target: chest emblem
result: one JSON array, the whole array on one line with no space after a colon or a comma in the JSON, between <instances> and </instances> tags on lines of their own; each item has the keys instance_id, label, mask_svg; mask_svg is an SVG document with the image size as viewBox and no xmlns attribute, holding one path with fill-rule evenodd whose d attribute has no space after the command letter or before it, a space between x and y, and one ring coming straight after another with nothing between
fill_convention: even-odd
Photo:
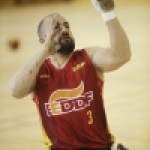
<instances>
[{"instance_id":1,"label":"chest emblem","mask_svg":"<svg viewBox=\"0 0 150 150\"><path fill-rule=\"evenodd\" d=\"M78 87L70 89L60 89L53 92L50 96L48 103L45 103L45 109L48 116L55 115L59 115L72 112L74 111L78 111L84 109L89 106L90 106L90 103L93 99L93 91L90 91L84 92L84 83L81 81L80 85Z\"/></svg>"},{"instance_id":2,"label":"chest emblem","mask_svg":"<svg viewBox=\"0 0 150 150\"><path fill-rule=\"evenodd\" d=\"M85 65L85 62L82 62L78 64L74 67L73 68L73 72L75 72L80 69Z\"/></svg>"}]
</instances>

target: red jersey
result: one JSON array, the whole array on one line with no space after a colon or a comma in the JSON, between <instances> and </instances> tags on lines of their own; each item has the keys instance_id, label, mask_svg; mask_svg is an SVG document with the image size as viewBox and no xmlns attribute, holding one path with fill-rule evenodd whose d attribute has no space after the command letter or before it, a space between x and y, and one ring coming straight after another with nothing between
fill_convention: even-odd
<instances>
[{"instance_id":1,"label":"red jersey","mask_svg":"<svg viewBox=\"0 0 150 150\"><path fill-rule=\"evenodd\" d=\"M72 150L78 148L106 148L110 147L113 142L112 136L108 130L106 116L103 103L102 94L102 90L103 82L99 78L94 68L90 59L85 50L80 50L74 52L72 56L66 65L63 69L56 69L51 63L50 59L45 60L39 71L37 75L35 91L34 99L37 104L40 115L43 128L43 132L46 139L45 144L48 145L49 149L58 150L56 149Z\"/></svg>"}]
</instances>

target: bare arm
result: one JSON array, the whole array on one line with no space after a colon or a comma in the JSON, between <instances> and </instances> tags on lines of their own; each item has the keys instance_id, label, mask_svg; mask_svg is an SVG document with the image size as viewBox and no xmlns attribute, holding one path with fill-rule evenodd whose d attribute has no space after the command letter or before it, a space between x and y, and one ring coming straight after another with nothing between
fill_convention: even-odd
<instances>
[{"instance_id":1,"label":"bare arm","mask_svg":"<svg viewBox=\"0 0 150 150\"><path fill-rule=\"evenodd\" d=\"M92 61L95 67L99 68L99 70L104 71L111 71L117 69L130 59L131 55L130 47L128 39L125 32L119 22L117 18L115 18L106 22L106 25L108 29L110 38L110 46L109 48L95 47L90 47L84 48L88 51L87 52L91 58ZM111 10L113 9L111 8L110 8ZM108 1L110 0L106 0Z\"/></svg>"},{"instance_id":2,"label":"bare arm","mask_svg":"<svg viewBox=\"0 0 150 150\"><path fill-rule=\"evenodd\" d=\"M45 42L42 46L41 50L39 50L35 56L28 62L17 72L14 75L10 80L9 83L9 91L12 96L16 98L21 98L25 96L31 92L32 92L36 83L36 76L39 70L39 69L44 61L49 55L54 54L57 49L59 49L59 45L55 45L54 37L57 39L58 34L57 34L56 30L54 33L54 28L56 24L55 20L53 24L50 28L46 38Z\"/></svg>"},{"instance_id":3,"label":"bare arm","mask_svg":"<svg viewBox=\"0 0 150 150\"><path fill-rule=\"evenodd\" d=\"M10 80L9 83L9 90L10 94L14 97L19 98L23 97L30 93L34 88L36 81L36 75L40 67L47 56L47 54L45 50L44 52L42 48L32 59L28 62L17 72L14 75Z\"/></svg>"}]
</instances>

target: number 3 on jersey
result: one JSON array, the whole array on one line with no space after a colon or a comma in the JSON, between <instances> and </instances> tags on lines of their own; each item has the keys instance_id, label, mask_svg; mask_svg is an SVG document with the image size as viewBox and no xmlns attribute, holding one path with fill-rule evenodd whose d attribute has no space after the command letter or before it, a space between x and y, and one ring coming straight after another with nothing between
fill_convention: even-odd
<instances>
[{"instance_id":1,"label":"number 3 on jersey","mask_svg":"<svg viewBox=\"0 0 150 150\"><path fill-rule=\"evenodd\" d=\"M89 110L87 112L88 119L89 117L88 124L93 124L93 119L92 112L93 111Z\"/></svg>"}]
</instances>

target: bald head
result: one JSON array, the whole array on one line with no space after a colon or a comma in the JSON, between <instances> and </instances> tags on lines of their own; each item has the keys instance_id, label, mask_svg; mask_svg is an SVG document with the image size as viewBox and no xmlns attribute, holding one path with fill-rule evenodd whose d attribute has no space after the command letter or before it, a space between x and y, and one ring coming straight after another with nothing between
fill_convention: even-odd
<instances>
[{"instance_id":1,"label":"bald head","mask_svg":"<svg viewBox=\"0 0 150 150\"><path fill-rule=\"evenodd\" d=\"M47 36L49 40L50 40L57 45L61 45L59 46L61 47L57 52L65 54L69 54L70 53L74 50L75 46L75 40L70 29L69 22L62 16L56 13L52 13L54 14L51 14L42 19L40 23L39 22L38 30L39 40L41 44L45 43ZM50 35L50 39L49 37Z\"/></svg>"},{"instance_id":2,"label":"bald head","mask_svg":"<svg viewBox=\"0 0 150 150\"><path fill-rule=\"evenodd\" d=\"M39 24L38 26L38 30L37 30L39 38L40 37L44 37L43 27L44 21L44 19L42 19Z\"/></svg>"},{"instance_id":3,"label":"bald head","mask_svg":"<svg viewBox=\"0 0 150 150\"><path fill-rule=\"evenodd\" d=\"M45 29L44 30L45 26L45 20L48 19L56 19L54 18L59 17L64 18L64 17L57 13L53 13L43 18L40 22L38 26L37 33L38 31L38 36L41 37L45 37L46 36Z\"/></svg>"}]
</instances>

